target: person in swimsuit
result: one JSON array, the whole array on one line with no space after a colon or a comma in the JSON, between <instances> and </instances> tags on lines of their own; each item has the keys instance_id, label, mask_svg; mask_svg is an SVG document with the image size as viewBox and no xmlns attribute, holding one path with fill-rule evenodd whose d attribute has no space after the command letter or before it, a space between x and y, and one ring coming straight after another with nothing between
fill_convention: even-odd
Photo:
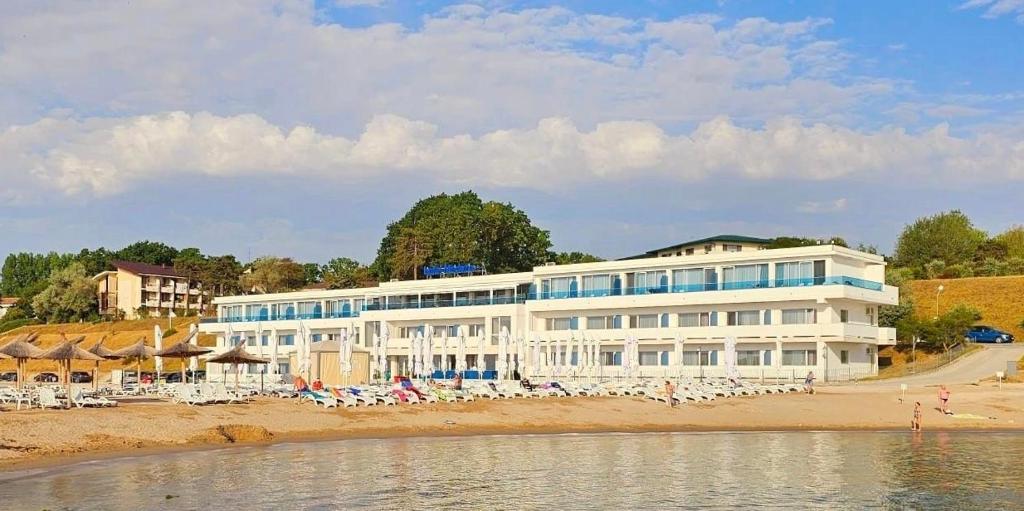
<instances>
[{"instance_id":1,"label":"person in swimsuit","mask_svg":"<svg viewBox=\"0 0 1024 511\"><path fill-rule=\"evenodd\" d=\"M670 407L675 407L675 401L674 394L677 388L668 380L666 380L664 388L668 403Z\"/></svg>"},{"instance_id":2,"label":"person in swimsuit","mask_svg":"<svg viewBox=\"0 0 1024 511\"><path fill-rule=\"evenodd\" d=\"M948 404L950 397L950 392L945 385L941 385L938 394L939 403L940 407L940 411L945 414L950 414Z\"/></svg>"},{"instance_id":3,"label":"person in swimsuit","mask_svg":"<svg viewBox=\"0 0 1024 511\"><path fill-rule=\"evenodd\" d=\"M921 403L916 401L913 412L912 425L911 431L921 431L921 422L922 418Z\"/></svg>"}]
</instances>

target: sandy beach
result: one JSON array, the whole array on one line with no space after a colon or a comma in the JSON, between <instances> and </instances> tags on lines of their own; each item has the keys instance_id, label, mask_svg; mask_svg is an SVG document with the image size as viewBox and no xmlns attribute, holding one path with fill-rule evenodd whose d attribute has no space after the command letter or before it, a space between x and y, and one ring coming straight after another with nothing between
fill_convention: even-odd
<instances>
[{"instance_id":1,"label":"sandy beach","mask_svg":"<svg viewBox=\"0 0 1024 511\"><path fill-rule=\"evenodd\" d=\"M1024 430L1024 384L953 386L952 410L976 418L945 417L935 409L935 389L925 387L910 391L902 404L898 392L867 386L845 386L819 389L816 395L794 394L719 399L707 404L686 404L670 410L665 404L636 397L554 398L504 400L324 410L311 404L275 398L260 398L249 404L191 407L158 401L125 402L116 409L33 410L14 411L8 408L0 414L0 468L12 469L35 465L50 465L90 458L129 455L134 453L284 441L413 436L626 432L809 430L908 430L913 401L920 400L925 408L924 431L965 429L976 430Z\"/></svg>"}]
</instances>

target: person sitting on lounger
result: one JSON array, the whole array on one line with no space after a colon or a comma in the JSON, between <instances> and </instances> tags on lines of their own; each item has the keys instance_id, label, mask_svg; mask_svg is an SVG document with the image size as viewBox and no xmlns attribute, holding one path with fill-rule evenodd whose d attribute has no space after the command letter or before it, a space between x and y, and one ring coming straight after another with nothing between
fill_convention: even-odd
<instances>
[{"instance_id":1,"label":"person sitting on lounger","mask_svg":"<svg viewBox=\"0 0 1024 511\"><path fill-rule=\"evenodd\" d=\"M454 390L462 390L462 384L463 380L461 374L457 373L453 381L453 386Z\"/></svg>"},{"instance_id":2,"label":"person sitting on lounger","mask_svg":"<svg viewBox=\"0 0 1024 511\"><path fill-rule=\"evenodd\" d=\"M523 378L520 382L522 387L525 389L529 391L533 391L534 390L534 386L530 381L528 378Z\"/></svg>"},{"instance_id":3,"label":"person sitting on lounger","mask_svg":"<svg viewBox=\"0 0 1024 511\"><path fill-rule=\"evenodd\" d=\"M309 390L309 386L302 376L296 376L293 381L293 384L296 392L304 392Z\"/></svg>"},{"instance_id":4,"label":"person sitting on lounger","mask_svg":"<svg viewBox=\"0 0 1024 511\"><path fill-rule=\"evenodd\" d=\"M312 390L315 391L321 391L325 388L322 382L319 378L316 378L313 383L312 386Z\"/></svg>"}]
</instances>

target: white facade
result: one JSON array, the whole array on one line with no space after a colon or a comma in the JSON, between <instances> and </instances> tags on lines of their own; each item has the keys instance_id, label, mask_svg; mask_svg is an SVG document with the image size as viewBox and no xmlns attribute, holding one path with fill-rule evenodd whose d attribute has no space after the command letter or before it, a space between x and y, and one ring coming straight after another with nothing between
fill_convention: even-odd
<instances>
[{"instance_id":1,"label":"white facade","mask_svg":"<svg viewBox=\"0 0 1024 511\"><path fill-rule=\"evenodd\" d=\"M724 375L726 338L736 339L737 369L743 378L802 378L812 369L819 379L835 380L877 374L877 346L895 343L895 329L877 327L878 306L898 304L898 289L884 285L884 260L878 256L831 245L782 249L650 258L569 265L536 267L532 272L383 283L377 287L345 290L320 290L216 298L218 317L204 320L200 330L218 335L218 348L227 349L229 337L246 340L252 352L271 358L277 344L278 372L296 372L285 364L301 343L300 324L312 333L312 341L332 339L345 328L360 347L371 349L383 327L388 328L387 367L375 368L392 374L407 373L411 340L426 324L434 327L434 366L441 368L441 332L456 333L461 326L467 334L468 367L492 371L496 366L500 327L528 343L526 360L510 359L522 376L613 377L622 375L623 346L630 335L638 340L639 368L631 374L643 377ZM582 360L577 346L581 338L599 342L599 368L576 369L573 363ZM568 362L568 370L550 367L558 350ZM534 338L542 345L539 368L532 363ZM456 353L456 340L449 339L449 368ZM481 337L484 357L482 362L477 359Z\"/></svg>"}]
</instances>

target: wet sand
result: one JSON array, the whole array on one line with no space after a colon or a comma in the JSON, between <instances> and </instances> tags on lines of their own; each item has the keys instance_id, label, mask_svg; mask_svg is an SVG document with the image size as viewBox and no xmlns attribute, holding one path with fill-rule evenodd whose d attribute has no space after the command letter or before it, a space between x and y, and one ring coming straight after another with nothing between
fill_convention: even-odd
<instances>
[{"instance_id":1,"label":"wet sand","mask_svg":"<svg viewBox=\"0 0 1024 511\"><path fill-rule=\"evenodd\" d=\"M176 450L289 441L429 436L627 432L834 430L908 430L914 401L921 400L924 410L923 430L1024 430L1024 384L952 386L951 409L959 414L970 414L984 418L958 418L941 415L936 408L936 389L928 387L911 390L901 404L899 391L870 386L844 386L819 389L816 395L792 394L728 398L700 404L689 403L670 409L667 405L638 397L607 397L524 399L330 409L274 398L260 398L251 404L215 405L191 407L164 402L125 402L113 409L31 410L14 411L10 406L0 413L0 470L66 463L88 459Z\"/></svg>"}]
</instances>

